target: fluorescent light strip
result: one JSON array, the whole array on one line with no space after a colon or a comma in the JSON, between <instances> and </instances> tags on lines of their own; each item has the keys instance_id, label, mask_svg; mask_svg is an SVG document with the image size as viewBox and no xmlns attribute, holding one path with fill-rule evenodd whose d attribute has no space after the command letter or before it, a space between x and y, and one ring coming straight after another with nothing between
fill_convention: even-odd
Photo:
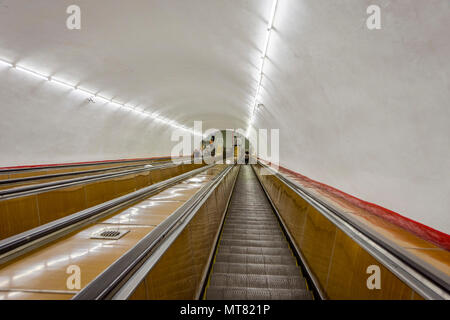
<instances>
[{"instance_id":1,"label":"fluorescent light strip","mask_svg":"<svg viewBox=\"0 0 450 320\"><path fill-rule=\"evenodd\" d=\"M72 84L66 83L66 82L53 77L50 77L50 81L57 84L64 86L71 89L75 89L75 85L70 85Z\"/></svg>"},{"instance_id":2,"label":"fluorescent light strip","mask_svg":"<svg viewBox=\"0 0 450 320\"><path fill-rule=\"evenodd\" d=\"M110 101L111 100L103 96L97 94L96 96L95 94L95 98L100 100L104 102L105 103L109 103Z\"/></svg>"},{"instance_id":3,"label":"fluorescent light strip","mask_svg":"<svg viewBox=\"0 0 450 320\"><path fill-rule=\"evenodd\" d=\"M12 66L16 69L22 71L39 78L45 80L50 80L50 77L48 76L46 76L40 73L29 69L18 65L14 65L16 66Z\"/></svg>"},{"instance_id":4,"label":"fluorescent light strip","mask_svg":"<svg viewBox=\"0 0 450 320\"><path fill-rule=\"evenodd\" d=\"M251 124L253 123L257 105L258 103L258 97L261 89L262 83L262 79L264 74L263 71L269 45L271 34L273 27L274 20L278 3L278 0L274 0L272 6L271 13L269 18L269 22L267 28L267 33L266 38L262 52L261 60L261 64L259 70L259 78L254 98L252 107L252 111L247 131L247 136L248 136Z\"/></svg>"},{"instance_id":5,"label":"fluorescent light strip","mask_svg":"<svg viewBox=\"0 0 450 320\"><path fill-rule=\"evenodd\" d=\"M11 63L4 60L0 59L0 64L4 65L11 68L15 66Z\"/></svg>"},{"instance_id":6,"label":"fluorescent light strip","mask_svg":"<svg viewBox=\"0 0 450 320\"><path fill-rule=\"evenodd\" d=\"M268 27L269 32L273 27L273 24L276 12L278 1L279 0L274 0L273 3L270 18L268 26Z\"/></svg>"},{"instance_id":7,"label":"fluorescent light strip","mask_svg":"<svg viewBox=\"0 0 450 320\"><path fill-rule=\"evenodd\" d=\"M154 115L154 114L144 110L138 110L137 108L130 105L113 100L97 94L86 89L76 85L72 85L64 81L54 77L45 75L41 73L20 65L14 64L5 60L0 59L0 64L28 74L47 81L63 86L93 97L95 99L103 100L102 101L116 106L122 108L124 107L142 115L152 118L163 123L174 127L180 129L194 133L194 130L185 127L172 120L159 117Z\"/></svg>"},{"instance_id":8,"label":"fluorescent light strip","mask_svg":"<svg viewBox=\"0 0 450 320\"><path fill-rule=\"evenodd\" d=\"M75 89L85 94L90 96L94 96L94 98L96 94L95 93L81 87L77 86L76 85Z\"/></svg>"}]
</instances>

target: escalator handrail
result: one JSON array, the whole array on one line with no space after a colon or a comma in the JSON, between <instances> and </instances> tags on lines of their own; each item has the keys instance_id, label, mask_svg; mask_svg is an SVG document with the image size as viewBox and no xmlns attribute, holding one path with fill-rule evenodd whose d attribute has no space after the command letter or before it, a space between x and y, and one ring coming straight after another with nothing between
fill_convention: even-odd
<instances>
[{"instance_id":1,"label":"escalator handrail","mask_svg":"<svg viewBox=\"0 0 450 320\"><path fill-rule=\"evenodd\" d=\"M165 160L165 159L169 160L171 159L170 155L165 157L146 158L140 159L119 160L107 161L90 162L78 163L74 163L51 165L34 166L30 166L11 168L0 168L0 174L15 173L26 171L38 171L50 169L69 168L73 167L94 166L114 164L124 163L139 162L157 161L161 160ZM177 160L187 159L190 157L177 157Z\"/></svg>"},{"instance_id":2,"label":"escalator handrail","mask_svg":"<svg viewBox=\"0 0 450 320\"><path fill-rule=\"evenodd\" d=\"M169 239L173 233L179 234L182 230L183 223L190 220L197 210L207 199L223 179L231 170L234 166L230 165L204 186L190 199L177 209L131 249L112 264L72 298L74 300L93 300L110 299L124 284L123 282L128 279L135 272L137 267L141 266L145 260L149 260L155 250L164 245L166 239ZM139 280L133 279L132 289L133 289L139 284ZM151 269L153 265L145 271L146 275ZM129 295L133 290L131 289Z\"/></svg>"},{"instance_id":3,"label":"escalator handrail","mask_svg":"<svg viewBox=\"0 0 450 320\"><path fill-rule=\"evenodd\" d=\"M268 170L297 194L310 204L341 230L350 237L397 276L414 289L419 294L428 299L450 299L450 286L449 282L445 280L446 275L430 266L421 265L396 248L362 226L346 217L346 216L331 206L313 195L296 182L276 171L271 167L258 160L258 164Z\"/></svg>"},{"instance_id":4,"label":"escalator handrail","mask_svg":"<svg viewBox=\"0 0 450 320\"><path fill-rule=\"evenodd\" d=\"M19 178L0 180L0 185L6 185L11 184L11 185L23 182L28 182L56 178L78 175L94 173L104 172L130 168L141 167L146 166L143 164L135 164L131 165L127 165L106 168L87 170L82 171L68 172L44 175L34 176ZM154 166L155 163L159 165L168 163L171 161L160 161L162 162L150 163L147 165Z\"/></svg>"},{"instance_id":5,"label":"escalator handrail","mask_svg":"<svg viewBox=\"0 0 450 320\"><path fill-rule=\"evenodd\" d=\"M182 164L182 162L169 162L161 165L121 171L81 177L71 179L67 179L23 186L8 189L0 190L0 201L40 193L47 191L63 188L86 183L110 179L127 175L173 167Z\"/></svg>"},{"instance_id":6,"label":"escalator handrail","mask_svg":"<svg viewBox=\"0 0 450 320\"><path fill-rule=\"evenodd\" d=\"M0 259L3 263L7 255L32 243L57 232L98 215L113 208L122 207L138 200L144 198L161 191L188 178L212 167L212 165L208 165L203 167L193 170L177 176L149 186L125 195L100 204L43 225L5 239L0 241Z\"/></svg>"}]
</instances>

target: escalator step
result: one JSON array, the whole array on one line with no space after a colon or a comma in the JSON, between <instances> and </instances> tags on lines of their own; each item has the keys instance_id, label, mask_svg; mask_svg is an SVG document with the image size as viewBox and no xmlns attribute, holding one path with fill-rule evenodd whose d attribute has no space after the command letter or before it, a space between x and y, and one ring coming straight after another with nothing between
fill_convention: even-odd
<instances>
[{"instance_id":1,"label":"escalator step","mask_svg":"<svg viewBox=\"0 0 450 320\"><path fill-rule=\"evenodd\" d=\"M272 213L257 213L253 212L252 208L251 207L244 209L239 209L241 210L252 210L250 211L244 211L246 213L244 214L243 215L242 211L238 212L236 212L230 211L228 215L226 216L229 218L238 218L245 219L243 218L252 219L271 219L275 218Z\"/></svg>"},{"instance_id":2,"label":"escalator step","mask_svg":"<svg viewBox=\"0 0 450 320\"><path fill-rule=\"evenodd\" d=\"M307 288L305 280L280 225L264 192L251 167L242 166L240 170L227 212L220 240L212 268L206 293L206 299L225 299L236 300L259 299L312 299L312 294Z\"/></svg>"},{"instance_id":3,"label":"escalator step","mask_svg":"<svg viewBox=\"0 0 450 320\"><path fill-rule=\"evenodd\" d=\"M301 271L295 264L291 265L264 264L252 264L248 263L244 264L240 263L216 262L213 267L213 274L216 273L244 274L267 275L271 275L294 276L301 275Z\"/></svg>"},{"instance_id":4,"label":"escalator step","mask_svg":"<svg viewBox=\"0 0 450 320\"><path fill-rule=\"evenodd\" d=\"M250 227L244 227L230 226L228 227L223 229L222 235L226 233L246 234L251 235L251 234L256 235L274 235L283 236L285 240L285 238L280 228L271 228L273 229Z\"/></svg>"},{"instance_id":5,"label":"escalator step","mask_svg":"<svg viewBox=\"0 0 450 320\"><path fill-rule=\"evenodd\" d=\"M280 230L280 228L278 224L258 224L244 225L237 223L233 223L226 221L226 227L242 228L255 229L263 230L264 229L275 230L273 229Z\"/></svg>"},{"instance_id":6,"label":"escalator step","mask_svg":"<svg viewBox=\"0 0 450 320\"><path fill-rule=\"evenodd\" d=\"M227 217L227 221L231 223L236 223L251 224L256 223L261 224L265 224L269 223L273 224L277 224L278 221L277 221L275 217L265 218L256 219L256 218L235 217Z\"/></svg>"},{"instance_id":7,"label":"escalator step","mask_svg":"<svg viewBox=\"0 0 450 320\"><path fill-rule=\"evenodd\" d=\"M303 290L307 289L305 279L299 275L300 276L285 276L263 275L253 275L231 274L227 274L215 273L210 280L210 287L241 287L252 288L275 289L294 289Z\"/></svg>"},{"instance_id":8,"label":"escalator step","mask_svg":"<svg viewBox=\"0 0 450 320\"><path fill-rule=\"evenodd\" d=\"M227 217L227 222L242 223L246 224L253 223L263 224L266 223L277 223L277 221L275 217L265 218L255 219L257 218L250 219L252 218L238 217Z\"/></svg>"},{"instance_id":9,"label":"escalator step","mask_svg":"<svg viewBox=\"0 0 450 320\"><path fill-rule=\"evenodd\" d=\"M227 246L221 245L219 254L224 254L228 253L233 254L241 254L264 255L275 255L286 256L284 255L292 256L292 251L288 248L275 248L255 247L251 247L231 246Z\"/></svg>"},{"instance_id":10,"label":"escalator step","mask_svg":"<svg viewBox=\"0 0 450 320\"><path fill-rule=\"evenodd\" d=\"M240 240L226 239L222 239L220 243L220 245L242 246L247 247L263 247L282 248L289 247L289 245L287 241L286 240L282 241L273 241L251 240Z\"/></svg>"},{"instance_id":11,"label":"escalator step","mask_svg":"<svg viewBox=\"0 0 450 320\"><path fill-rule=\"evenodd\" d=\"M283 234L262 235L260 234L245 234L238 232L232 232L228 231L222 233L222 239L226 239L245 240L253 240L274 241L281 241L285 240L285 238Z\"/></svg>"},{"instance_id":12,"label":"escalator step","mask_svg":"<svg viewBox=\"0 0 450 320\"><path fill-rule=\"evenodd\" d=\"M238 206L233 206L229 207L229 214L231 215L246 216L252 217L259 216L269 216L273 214L271 210L266 208L266 209L259 208L261 209L259 209L254 206L250 205L245 205L247 206L242 206L236 207Z\"/></svg>"},{"instance_id":13,"label":"escalator step","mask_svg":"<svg viewBox=\"0 0 450 320\"><path fill-rule=\"evenodd\" d=\"M284 235L280 229L266 229L246 228L237 228L225 227L222 234L229 233L229 232L234 233L246 234L251 235L251 234L258 235Z\"/></svg>"},{"instance_id":14,"label":"escalator step","mask_svg":"<svg viewBox=\"0 0 450 320\"><path fill-rule=\"evenodd\" d=\"M272 255L268 256L261 255L241 254L229 254L220 252L216 257L216 262L242 263L255 264L268 264L285 265L289 265L296 264L296 260L293 255L277 256Z\"/></svg>"},{"instance_id":15,"label":"escalator step","mask_svg":"<svg viewBox=\"0 0 450 320\"><path fill-rule=\"evenodd\" d=\"M271 289L249 288L241 288L237 287L233 288L223 287L209 287L206 294L206 298L212 300L223 300L221 299L230 300L312 300L312 296L310 292L306 290L280 289Z\"/></svg>"}]
</instances>

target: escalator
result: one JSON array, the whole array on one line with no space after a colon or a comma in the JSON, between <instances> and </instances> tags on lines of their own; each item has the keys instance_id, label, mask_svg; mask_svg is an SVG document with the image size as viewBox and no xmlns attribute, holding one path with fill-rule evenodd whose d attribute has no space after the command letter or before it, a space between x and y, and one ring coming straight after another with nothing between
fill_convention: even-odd
<instances>
[{"instance_id":1,"label":"escalator","mask_svg":"<svg viewBox=\"0 0 450 320\"><path fill-rule=\"evenodd\" d=\"M220 238L204 295L204 299L215 300L225 299L236 300L282 299L301 300L313 299L313 295L308 286L291 248L285 236L269 201L255 174L250 166L241 166L232 197L228 208Z\"/></svg>"}]
</instances>

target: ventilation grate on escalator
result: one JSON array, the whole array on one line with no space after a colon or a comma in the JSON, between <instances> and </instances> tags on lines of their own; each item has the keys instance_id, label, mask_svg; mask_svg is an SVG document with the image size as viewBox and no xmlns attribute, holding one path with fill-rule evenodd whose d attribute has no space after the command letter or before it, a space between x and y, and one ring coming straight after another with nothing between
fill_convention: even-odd
<instances>
[{"instance_id":1,"label":"ventilation grate on escalator","mask_svg":"<svg viewBox=\"0 0 450 320\"><path fill-rule=\"evenodd\" d=\"M120 230L114 229L116 230L106 229L102 229L92 234L90 238L93 239L100 239L113 240L117 240L119 239L129 232L129 230Z\"/></svg>"}]
</instances>

